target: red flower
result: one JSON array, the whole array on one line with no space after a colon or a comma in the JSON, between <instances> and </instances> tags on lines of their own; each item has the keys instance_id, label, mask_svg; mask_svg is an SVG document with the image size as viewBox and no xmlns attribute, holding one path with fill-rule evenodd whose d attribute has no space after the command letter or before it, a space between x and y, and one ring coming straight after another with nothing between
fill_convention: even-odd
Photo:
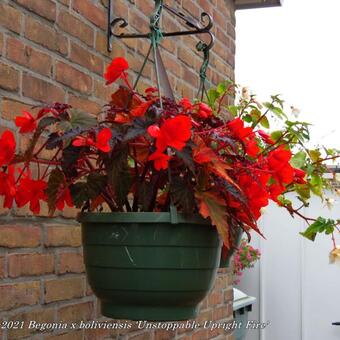
<instances>
[{"instance_id":1,"label":"red flower","mask_svg":"<svg viewBox=\"0 0 340 340\"><path fill-rule=\"evenodd\" d=\"M268 155L268 165L269 169L272 173L274 178L280 183L290 184L293 180L294 176L294 170L289 162L292 155L290 151L285 149L282 145L280 147L272 151Z\"/></svg>"},{"instance_id":2,"label":"red flower","mask_svg":"<svg viewBox=\"0 0 340 340\"><path fill-rule=\"evenodd\" d=\"M73 202L69 188L68 187L66 188L62 188L58 194L57 196L56 207L57 209L61 211L64 209L65 205L65 202L69 207L73 207Z\"/></svg>"},{"instance_id":3,"label":"red flower","mask_svg":"<svg viewBox=\"0 0 340 340\"><path fill-rule=\"evenodd\" d=\"M154 166L156 170L167 169L168 167L168 163L170 158L171 157L166 154L163 153L158 150L149 156L149 160L153 160L154 162Z\"/></svg>"},{"instance_id":4,"label":"red flower","mask_svg":"<svg viewBox=\"0 0 340 340\"><path fill-rule=\"evenodd\" d=\"M181 151L191 136L191 132L192 124L190 118L183 115L179 115L174 118L167 119L161 127L156 141L156 145L157 149L161 152L165 150L169 146Z\"/></svg>"},{"instance_id":5,"label":"red flower","mask_svg":"<svg viewBox=\"0 0 340 340\"><path fill-rule=\"evenodd\" d=\"M0 173L0 195L4 195L4 200L3 207L6 208L10 209L12 207L14 198L15 198L16 192L14 173L14 166L9 166L8 169L8 173L7 175L4 171Z\"/></svg>"},{"instance_id":6,"label":"red flower","mask_svg":"<svg viewBox=\"0 0 340 340\"><path fill-rule=\"evenodd\" d=\"M199 103L198 106L198 114L201 118L205 119L209 118L212 114L212 110L207 104L203 103Z\"/></svg>"},{"instance_id":7,"label":"red flower","mask_svg":"<svg viewBox=\"0 0 340 340\"><path fill-rule=\"evenodd\" d=\"M192 105L190 101L187 97L183 97L179 103L180 106L182 106L182 108L186 111L191 109L193 105Z\"/></svg>"},{"instance_id":8,"label":"red flower","mask_svg":"<svg viewBox=\"0 0 340 340\"><path fill-rule=\"evenodd\" d=\"M28 177L21 179L16 195L16 202L19 208L22 207L28 203L30 203L30 210L35 214L40 214L40 200L46 201L47 197L45 191L47 188L47 183L42 180L33 180Z\"/></svg>"},{"instance_id":9,"label":"red flower","mask_svg":"<svg viewBox=\"0 0 340 340\"><path fill-rule=\"evenodd\" d=\"M147 128L147 131L151 137L156 138L158 137L160 133L160 127L154 124L152 125Z\"/></svg>"},{"instance_id":10,"label":"red flower","mask_svg":"<svg viewBox=\"0 0 340 340\"><path fill-rule=\"evenodd\" d=\"M112 132L111 129L107 128L103 128L98 134L95 142L92 138L79 136L75 138L72 144L72 145L77 147L86 146L91 146L95 147L103 152L109 152L111 149L109 142L112 136Z\"/></svg>"},{"instance_id":11,"label":"red flower","mask_svg":"<svg viewBox=\"0 0 340 340\"><path fill-rule=\"evenodd\" d=\"M255 139L251 139L245 143L246 153L251 157L255 158L259 152L260 150Z\"/></svg>"},{"instance_id":12,"label":"red flower","mask_svg":"<svg viewBox=\"0 0 340 340\"><path fill-rule=\"evenodd\" d=\"M272 145L276 143L271 139L270 135L263 131L263 130L259 130L257 131L258 133L265 143Z\"/></svg>"},{"instance_id":13,"label":"red flower","mask_svg":"<svg viewBox=\"0 0 340 340\"><path fill-rule=\"evenodd\" d=\"M129 67L128 63L125 58L119 57L112 60L111 64L109 64L104 75L104 77L106 80L106 85L108 85L114 82L123 75L125 75L125 72Z\"/></svg>"},{"instance_id":14,"label":"red flower","mask_svg":"<svg viewBox=\"0 0 340 340\"><path fill-rule=\"evenodd\" d=\"M29 112L25 111L23 111L23 116L20 116L16 117L15 122L16 126L21 128L20 129L19 132L21 133L25 133L34 131L36 129L37 125L37 123L35 119Z\"/></svg>"},{"instance_id":15,"label":"red flower","mask_svg":"<svg viewBox=\"0 0 340 340\"><path fill-rule=\"evenodd\" d=\"M131 116L135 117L139 117L144 116L147 111L152 104L153 104L154 100L150 100L146 102L145 102L131 110Z\"/></svg>"},{"instance_id":16,"label":"red flower","mask_svg":"<svg viewBox=\"0 0 340 340\"><path fill-rule=\"evenodd\" d=\"M243 140L248 137L251 137L253 134L253 129L250 127L244 127L244 122L239 118L235 118L227 123L227 126L234 136L241 140Z\"/></svg>"},{"instance_id":17,"label":"red flower","mask_svg":"<svg viewBox=\"0 0 340 340\"><path fill-rule=\"evenodd\" d=\"M6 130L2 135L0 138L0 166L2 166L10 163L14 157L15 154L16 144L14 136L12 132L8 130Z\"/></svg>"},{"instance_id":18,"label":"red flower","mask_svg":"<svg viewBox=\"0 0 340 340\"><path fill-rule=\"evenodd\" d=\"M270 199L278 203L279 203L277 198L285 191L285 187L281 184L277 183L274 183L269 186Z\"/></svg>"},{"instance_id":19,"label":"red flower","mask_svg":"<svg viewBox=\"0 0 340 340\"><path fill-rule=\"evenodd\" d=\"M304 179L306 175L305 171L302 170L297 168L294 168L294 182L298 184L305 184L307 183L305 179Z\"/></svg>"}]
</instances>

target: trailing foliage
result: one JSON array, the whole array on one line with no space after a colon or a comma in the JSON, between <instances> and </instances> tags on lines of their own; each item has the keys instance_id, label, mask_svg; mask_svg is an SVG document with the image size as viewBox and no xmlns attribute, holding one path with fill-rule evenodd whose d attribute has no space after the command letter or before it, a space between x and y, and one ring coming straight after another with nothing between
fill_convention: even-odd
<instances>
[{"instance_id":1,"label":"trailing foliage","mask_svg":"<svg viewBox=\"0 0 340 340\"><path fill-rule=\"evenodd\" d=\"M90 211L101 210L106 206L112 211L169 211L173 204L179 212L190 214L200 214L211 221L223 239L226 248L233 248L233 233L240 225L247 232L254 230L260 233L257 224L262 209L272 200L295 216L303 217L310 226L301 234L313 241L319 232L333 235L339 222L322 218L314 219L303 216L300 211L301 207L307 206L312 193L323 199L325 189L331 188L332 183L323 176L326 171L325 160L338 158L338 150L328 149L307 149L306 144L309 140L309 124L292 119L284 110L283 101L277 96L272 96L271 101L261 104L254 97L242 98L233 105L228 105L228 98L235 96L236 86L226 81L208 91L206 103L183 98L177 102L168 98L160 98L156 88L149 88L141 95L131 88L126 73L129 64L121 57L112 61L105 74L107 85L121 78L124 83L113 95L98 117L73 109L70 105L57 103L40 108L36 116L26 111L15 120L21 134L32 134L29 145L24 152L15 155L16 143L13 132L5 131L0 138L0 195L4 197L4 206L10 209L15 202L19 207L29 203L31 211L39 215L41 201L46 201L51 215L57 210L62 210L67 205ZM285 195L290 192L295 192L302 205L296 208ZM274 117L275 131L269 131ZM49 156L43 154L47 149Z\"/></svg>"}]
</instances>

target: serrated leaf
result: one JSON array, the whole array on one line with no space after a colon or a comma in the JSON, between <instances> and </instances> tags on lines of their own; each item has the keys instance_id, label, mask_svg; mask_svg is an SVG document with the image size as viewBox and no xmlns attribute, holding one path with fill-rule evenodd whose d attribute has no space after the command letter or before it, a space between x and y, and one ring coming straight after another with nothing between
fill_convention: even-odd
<instances>
[{"instance_id":1,"label":"serrated leaf","mask_svg":"<svg viewBox=\"0 0 340 340\"><path fill-rule=\"evenodd\" d=\"M312 174L311 177L310 182L309 180L310 187L313 193L318 196L322 198L323 196L323 191L322 193L323 186L323 182L322 177L316 174Z\"/></svg>"},{"instance_id":2,"label":"serrated leaf","mask_svg":"<svg viewBox=\"0 0 340 340\"><path fill-rule=\"evenodd\" d=\"M310 199L310 191L311 191L309 186L305 184L298 184L296 185L295 186L295 190L298 194L303 200L307 200Z\"/></svg>"},{"instance_id":3,"label":"serrated leaf","mask_svg":"<svg viewBox=\"0 0 340 340\"><path fill-rule=\"evenodd\" d=\"M315 149L316 150L309 150L309 154L313 162L316 162L320 160L321 152L319 150Z\"/></svg>"},{"instance_id":4,"label":"serrated leaf","mask_svg":"<svg viewBox=\"0 0 340 340\"><path fill-rule=\"evenodd\" d=\"M186 147L181 150L182 151L175 150L175 153L177 157L181 159L184 163L190 170L193 174L195 171L195 165L193 159L192 150L190 147L186 146Z\"/></svg>"},{"instance_id":5,"label":"serrated leaf","mask_svg":"<svg viewBox=\"0 0 340 340\"><path fill-rule=\"evenodd\" d=\"M75 109L71 109L69 112L69 120L66 120L59 123L59 128L65 131L68 131L77 127L89 128L92 127L96 126L97 122L97 120L95 116Z\"/></svg>"},{"instance_id":6,"label":"serrated leaf","mask_svg":"<svg viewBox=\"0 0 340 340\"><path fill-rule=\"evenodd\" d=\"M300 233L303 236L312 241L314 241L318 233L323 233L330 234L334 231L336 223L335 221L331 219L327 219L320 217L317 220L309 226L305 231Z\"/></svg>"},{"instance_id":7,"label":"serrated leaf","mask_svg":"<svg viewBox=\"0 0 340 340\"><path fill-rule=\"evenodd\" d=\"M139 118L136 118L133 122L131 127L129 127L129 128L123 139L124 141L128 141L133 139L139 136L144 135L145 135L148 127L154 123L151 121L147 121L143 119Z\"/></svg>"},{"instance_id":8,"label":"serrated leaf","mask_svg":"<svg viewBox=\"0 0 340 340\"><path fill-rule=\"evenodd\" d=\"M86 182L78 182L69 186L73 203L76 208L82 208L82 207L87 200L88 202L88 197L87 186Z\"/></svg>"},{"instance_id":9,"label":"serrated leaf","mask_svg":"<svg viewBox=\"0 0 340 340\"><path fill-rule=\"evenodd\" d=\"M226 248L229 249L230 247L230 238L229 227L227 217L226 202L218 193L214 192L196 192L195 195L199 202L199 211L201 215L205 218L209 218L214 226L216 226L218 232Z\"/></svg>"},{"instance_id":10,"label":"serrated leaf","mask_svg":"<svg viewBox=\"0 0 340 340\"><path fill-rule=\"evenodd\" d=\"M121 206L123 205L126 199L131 186L131 177L130 170L128 164L128 150L127 146L122 146L112 157L113 160L109 166L108 176L109 182L114 192L115 198L116 203Z\"/></svg>"},{"instance_id":11,"label":"serrated leaf","mask_svg":"<svg viewBox=\"0 0 340 340\"><path fill-rule=\"evenodd\" d=\"M216 91L220 94L222 94L226 92L227 90L227 88L226 83L222 82L223 83L219 83L216 88Z\"/></svg>"},{"instance_id":12,"label":"serrated leaf","mask_svg":"<svg viewBox=\"0 0 340 340\"><path fill-rule=\"evenodd\" d=\"M265 128L269 129L270 128L270 124L268 119L267 116L263 116L260 121L260 125L261 125Z\"/></svg>"},{"instance_id":13,"label":"serrated leaf","mask_svg":"<svg viewBox=\"0 0 340 340\"><path fill-rule=\"evenodd\" d=\"M176 207L180 209L184 213L188 214L192 214L195 208L195 198L193 193L193 189L188 176L183 178L179 177L174 177L170 182L170 191L172 199Z\"/></svg>"},{"instance_id":14,"label":"serrated leaf","mask_svg":"<svg viewBox=\"0 0 340 340\"><path fill-rule=\"evenodd\" d=\"M236 106L232 105L231 106L227 106L229 107L227 108L230 113L231 113L233 117L236 117L238 115L239 107L240 106Z\"/></svg>"},{"instance_id":15,"label":"serrated leaf","mask_svg":"<svg viewBox=\"0 0 340 340\"><path fill-rule=\"evenodd\" d=\"M46 192L47 194L48 200L47 202L50 214L53 214L55 210L56 205L57 197L60 187L61 186L65 184L65 178L63 172L58 168L56 168L51 171L49 178Z\"/></svg>"},{"instance_id":16,"label":"serrated leaf","mask_svg":"<svg viewBox=\"0 0 340 340\"><path fill-rule=\"evenodd\" d=\"M305 152L301 151L297 153L292 157L290 163L293 167L301 169L304 166L306 159L307 154Z\"/></svg>"},{"instance_id":17,"label":"serrated leaf","mask_svg":"<svg viewBox=\"0 0 340 340\"><path fill-rule=\"evenodd\" d=\"M101 174L97 172L93 172L88 175L87 180L87 188L88 198L90 199L94 199L98 197L105 189L107 185L107 176Z\"/></svg>"},{"instance_id":18,"label":"serrated leaf","mask_svg":"<svg viewBox=\"0 0 340 340\"><path fill-rule=\"evenodd\" d=\"M38 124L38 129L41 130L45 129L45 128L58 122L59 122L59 119L55 117L51 116L41 118Z\"/></svg>"}]
</instances>

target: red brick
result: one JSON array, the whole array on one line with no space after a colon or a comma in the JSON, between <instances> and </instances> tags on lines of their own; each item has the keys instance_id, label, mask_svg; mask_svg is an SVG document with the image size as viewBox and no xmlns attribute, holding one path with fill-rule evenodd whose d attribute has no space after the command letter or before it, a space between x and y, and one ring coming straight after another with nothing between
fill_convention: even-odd
<instances>
[{"instance_id":1,"label":"red brick","mask_svg":"<svg viewBox=\"0 0 340 340\"><path fill-rule=\"evenodd\" d=\"M61 278L56 279L46 280L44 284L45 285L44 290L44 299L45 303L47 303L78 298L83 296L84 286L84 281L82 277L71 277L73 278L59 279Z\"/></svg>"},{"instance_id":2,"label":"red brick","mask_svg":"<svg viewBox=\"0 0 340 340\"><path fill-rule=\"evenodd\" d=\"M68 252L66 253L61 253L60 256L59 270L59 274L70 273L83 273L85 270L84 264L83 257L81 253Z\"/></svg>"},{"instance_id":3,"label":"red brick","mask_svg":"<svg viewBox=\"0 0 340 340\"><path fill-rule=\"evenodd\" d=\"M210 339L208 335L208 331L205 329L200 329L196 331L192 334L192 335L191 339L194 340L205 340Z\"/></svg>"},{"instance_id":4,"label":"red brick","mask_svg":"<svg viewBox=\"0 0 340 340\"><path fill-rule=\"evenodd\" d=\"M91 77L69 65L62 62L57 62L56 67L56 80L61 83L73 89L85 94L90 94L92 90L92 81Z\"/></svg>"},{"instance_id":5,"label":"red brick","mask_svg":"<svg viewBox=\"0 0 340 340\"><path fill-rule=\"evenodd\" d=\"M96 81L95 79L94 84L94 96L99 99L106 103L106 102L110 100L111 96L111 94L115 91L113 91L112 87L108 86L107 87L103 81Z\"/></svg>"},{"instance_id":6,"label":"red brick","mask_svg":"<svg viewBox=\"0 0 340 340\"><path fill-rule=\"evenodd\" d=\"M35 321L38 323L50 323L54 322L54 313L55 315L54 309L50 308L51 309L42 308L38 308L30 311L16 314L10 318L10 320L24 322L24 328L13 329L9 330L8 335L8 339L16 339L20 338L27 337L34 334L41 333L41 331L33 328L28 327L31 321Z\"/></svg>"},{"instance_id":7,"label":"red brick","mask_svg":"<svg viewBox=\"0 0 340 340\"><path fill-rule=\"evenodd\" d=\"M11 6L3 2L1 3L0 4L0 14L1 12L0 19L0 26L4 27L8 29L17 33L20 33L21 27L21 12Z\"/></svg>"},{"instance_id":8,"label":"red brick","mask_svg":"<svg viewBox=\"0 0 340 340\"><path fill-rule=\"evenodd\" d=\"M22 42L14 38L10 37L7 40L7 58L18 64L26 67L39 73L43 75L50 76L52 72L52 58L46 54L39 51L31 47L26 45Z\"/></svg>"},{"instance_id":9,"label":"red brick","mask_svg":"<svg viewBox=\"0 0 340 340\"><path fill-rule=\"evenodd\" d=\"M195 2L191 1L183 1L183 7L191 16L195 17L199 17L200 13L201 12L199 8L196 4Z\"/></svg>"},{"instance_id":10,"label":"red brick","mask_svg":"<svg viewBox=\"0 0 340 340\"><path fill-rule=\"evenodd\" d=\"M16 2L31 11L51 21L55 21L56 17L56 4L50 0L39 1L35 0L15 0Z\"/></svg>"},{"instance_id":11,"label":"red brick","mask_svg":"<svg viewBox=\"0 0 340 340\"><path fill-rule=\"evenodd\" d=\"M10 120L14 119L14 117L21 114L23 110L30 111L32 105L28 105L22 102L8 98L3 98L1 102L1 116L3 119Z\"/></svg>"},{"instance_id":12,"label":"red brick","mask_svg":"<svg viewBox=\"0 0 340 340\"><path fill-rule=\"evenodd\" d=\"M37 78L28 74L24 74L23 76L22 89L23 95L30 98L46 103L53 102L64 102L65 96L63 89L53 84L39 78Z\"/></svg>"},{"instance_id":13,"label":"red brick","mask_svg":"<svg viewBox=\"0 0 340 340\"><path fill-rule=\"evenodd\" d=\"M47 226L47 233L46 246L66 246L77 247L81 246L81 232L80 227L60 225Z\"/></svg>"},{"instance_id":14,"label":"red brick","mask_svg":"<svg viewBox=\"0 0 340 340\"><path fill-rule=\"evenodd\" d=\"M129 11L129 24L139 32L142 33L142 32L146 32L149 30L149 26L148 21L144 18L146 17L141 16L137 10L133 9Z\"/></svg>"},{"instance_id":15,"label":"red brick","mask_svg":"<svg viewBox=\"0 0 340 340\"><path fill-rule=\"evenodd\" d=\"M68 51L68 43L67 38L59 33L54 29L30 17L26 17L25 30L24 34L26 38L35 42L51 50L56 51L62 55L66 55Z\"/></svg>"},{"instance_id":16,"label":"red brick","mask_svg":"<svg viewBox=\"0 0 340 340\"><path fill-rule=\"evenodd\" d=\"M224 292L224 303L227 303L232 301L233 299L233 291L234 290L230 289Z\"/></svg>"},{"instance_id":17,"label":"red brick","mask_svg":"<svg viewBox=\"0 0 340 340\"><path fill-rule=\"evenodd\" d=\"M0 228L0 246L10 248L17 248L21 247L26 248L33 248L38 246L42 243L40 241L41 239L41 231L39 227L31 226L27 225L23 226L15 225L2 225Z\"/></svg>"},{"instance_id":18,"label":"red brick","mask_svg":"<svg viewBox=\"0 0 340 340\"><path fill-rule=\"evenodd\" d=\"M33 254L10 254L8 257L8 272L10 277L15 277L35 275L42 275L54 272L54 258L53 254L31 253Z\"/></svg>"},{"instance_id":19,"label":"red brick","mask_svg":"<svg viewBox=\"0 0 340 340\"><path fill-rule=\"evenodd\" d=\"M19 73L17 70L10 66L2 63L0 63L0 88L2 88L9 91L18 91L19 87Z\"/></svg>"},{"instance_id":20,"label":"red brick","mask_svg":"<svg viewBox=\"0 0 340 340\"><path fill-rule=\"evenodd\" d=\"M100 8L94 5L91 1L87 0L73 0L73 9L78 12L87 19L97 26L105 30L106 30L107 24L107 15L103 8L104 7Z\"/></svg>"},{"instance_id":21,"label":"red brick","mask_svg":"<svg viewBox=\"0 0 340 340\"><path fill-rule=\"evenodd\" d=\"M83 333L80 329L80 331L70 332L63 334L57 335L53 335L45 337L45 340L83 340Z\"/></svg>"},{"instance_id":22,"label":"red brick","mask_svg":"<svg viewBox=\"0 0 340 340\"><path fill-rule=\"evenodd\" d=\"M94 309L93 302L87 302L83 303L68 305L64 307L58 309L58 311L57 320L61 322L69 322L67 323L76 322L89 320L94 317L93 316L93 311Z\"/></svg>"},{"instance_id":23,"label":"red brick","mask_svg":"<svg viewBox=\"0 0 340 340\"><path fill-rule=\"evenodd\" d=\"M64 10L61 10L58 16L57 22L60 28L65 32L79 39L88 45L93 47L94 41L94 30L88 25L83 22L79 19Z\"/></svg>"},{"instance_id":24,"label":"red brick","mask_svg":"<svg viewBox=\"0 0 340 340\"><path fill-rule=\"evenodd\" d=\"M0 297L1 295L0 304L0 310L6 310L22 306L29 305L34 305L39 302L40 290L40 281L31 281L29 282L14 283L8 284L0 285Z\"/></svg>"},{"instance_id":25,"label":"red brick","mask_svg":"<svg viewBox=\"0 0 340 340\"><path fill-rule=\"evenodd\" d=\"M215 307L217 305L222 304L223 300L223 293L219 291L212 291L208 299L208 303L210 307Z\"/></svg>"},{"instance_id":26,"label":"red brick","mask_svg":"<svg viewBox=\"0 0 340 340\"><path fill-rule=\"evenodd\" d=\"M0 279L2 279L6 277L7 276L6 273L5 262L5 258L6 257L2 256L0 258Z\"/></svg>"},{"instance_id":27,"label":"red brick","mask_svg":"<svg viewBox=\"0 0 340 340\"><path fill-rule=\"evenodd\" d=\"M1 52L3 51L4 41L4 37L3 33L0 32L0 57L3 53Z\"/></svg>"},{"instance_id":28,"label":"red brick","mask_svg":"<svg viewBox=\"0 0 340 340\"><path fill-rule=\"evenodd\" d=\"M113 40L112 45L113 43L112 52L108 52L107 49L107 36L106 34L101 32L102 31L97 31L96 34L96 51L106 56L108 56L112 58L117 57L125 57L125 51L124 46L121 42L117 40Z\"/></svg>"},{"instance_id":29,"label":"red brick","mask_svg":"<svg viewBox=\"0 0 340 340\"><path fill-rule=\"evenodd\" d=\"M97 103L86 98L82 97L78 97L71 95L70 94L69 100L69 104L73 107L83 111L86 112L97 115L99 113L100 113L102 106Z\"/></svg>"},{"instance_id":30,"label":"red brick","mask_svg":"<svg viewBox=\"0 0 340 340\"><path fill-rule=\"evenodd\" d=\"M88 51L88 49L85 49L77 44L73 43L71 43L71 52L70 57L71 61L72 61L102 76L103 74L103 62L102 58L99 57Z\"/></svg>"}]
</instances>

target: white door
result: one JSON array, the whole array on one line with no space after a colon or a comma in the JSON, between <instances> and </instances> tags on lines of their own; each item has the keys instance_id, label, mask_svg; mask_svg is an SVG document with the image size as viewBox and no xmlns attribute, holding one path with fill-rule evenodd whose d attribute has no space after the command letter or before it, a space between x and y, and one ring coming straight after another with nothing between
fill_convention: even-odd
<instances>
[{"instance_id":1,"label":"white door","mask_svg":"<svg viewBox=\"0 0 340 340\"><path fill-rule=\"evenodd\" d=\"M305 229L304 223L299 219L292 219L290 215L273 204L267 210L260 223L265 236L266 240L254 235L252 243L262 251L261 262L254 268L247 271L238 287L249 295L255 296L257 301L249 315L249 319L264 322L269 321L269 325L263 330L248 330L247 340L340 340L340 326L332 326L332 322L340 320L340 265L329 265L328 254L332 246L329 236L318 236L314 243L300 236L298 232ZM336 204L331 212L323 206L319 199L314 198L310 207L303 213L315 217L322 215L336 218L340 216L340 203Z\"/></svg>"}]
</instances>

